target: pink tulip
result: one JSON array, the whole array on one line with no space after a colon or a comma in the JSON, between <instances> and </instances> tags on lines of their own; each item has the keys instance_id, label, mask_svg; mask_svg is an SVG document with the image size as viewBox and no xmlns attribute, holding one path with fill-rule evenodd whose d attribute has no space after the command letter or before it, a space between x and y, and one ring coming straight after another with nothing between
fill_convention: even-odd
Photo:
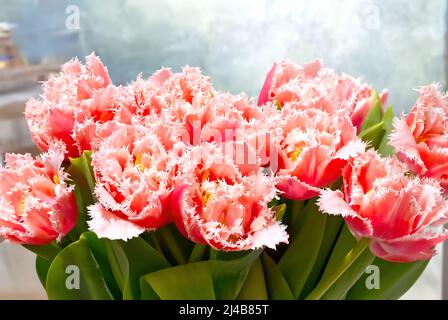
<instances>
[{"instance_id":1,"label":"pink tulip","mask_svg":"<svg viewBox=\"0 0 448 320\"><path fill-rule=\"evenodd\" d=\"M268 203L275 197L276 191L272 178L262 174L261 168L256 174L243 175L234 163L233 159L222 152L222 148L214 144L205 143L192 149L190 153L186 153L179 161L179 176L168 202L173 219L180 232L194 242L208 245L217 250L229 251L255 249L266 246L272 248L282 242L287 243L288 236L283 225L275 219L275 213L268 207Z\"/></svg>"},{"instance_id":2,"label":"pink tulip","mask_svg":"<svg viewBox=\"0 0 448 320\"><path fill-rule=\"evenodd\" d=\"M315 108L332 113L342 110L349 115L355 127L360 128L364 119L368 113L372 106L373 99L372 88L366 84L345 74L339 75L332 70L324 67L322 61L316 60L301 66L296 65L288 61L284 61L274 64L272 68L268 73L258 99L258 105L262 105L268 102L272 102L281 107L286 104L292 102L297 102L302 109ZM384 106L388 96L387 91L383 90L380 95L381 101L381 105Z\"/></svg>"},{"instance_id":3,"label":"pink tulip","mask_svg":"<svg viewBox=\"0 0 448 320\"><path fill-rule=\"evenodd\" d=\"M120 125L112 135L101 142L97 150L92 157L92 164L96 180L95 193L99 203L88 208L92 219L88 222L90 229L100 237L112 239L128 239L138 235L146 230L152 230L162 227L170 221L165 208L166 201L170 188L169 155L161 143L156 132L137 126Z\"/></svg>"},{"instance_id":4,"label":"pink tulip","mask_svg":"<svg viewBox=\"0 0 448 320\"><path fill-rule=\"evenodd\" d=\"M441 188L437 181L433 179L413 177L406 174L407 168L396 160L390 158L382 159L374 150L370 150L350 162L344 171L343 178L343 191L324 190L318 202L321 210L330 214L337 214L343 216L352 233L357 237L364 237L371 238L370 249L374 254L383 259L395 262L407 262L430 259L435 253L434 246L448 238L448 232L443 231L443 226L448 220L448 202L443 196Z\"/></svg>"},{"instance_id":5,"label":"pink tulip","mask_svg":"<svg viewBox=\"0 0 448 320\"><path fill-rule=\"evenodd\" d=\"M439 93L437 85L423 87L420 91L420 96L416 103L412 108L409 115L405 118L396 118L394 122L394 129L390 137L390 144L395 148L398 158L407 163L414 173L426 177L436 178L448 193L448 97Z\"/></svg>"},{"instance_id":6,"label":"pink tulip","mask_svg":"<svg viewBox=\"0 0 448 320\"><path fill-rule=\"evenodd\" d=\"M61 141L65 144L67 152L66 157L76 157L80 155L80 150L75 128L85 120L97 122L104 122L109 120L113 117L114 101L118 89L112 86L107 70L96 55L92 54L86 58L86 65L81 65L79 61L75 59L63 65L61 73L44 83L43 92L41 99L31 99L27 102L25 114L32 138L39 147L45 151L49 149L51 145L57 141Z\"/></svg>"},{"instance_id":7,"label":"pink tulip","mask_svg":"<svg viewBox=\"0 0 448 320\"><path fill-rule=\"evenodd\" d=\"M319 195L321 188L327 187L341 176L342 170L349 159L357 156L364 151L365 145L356 135L356 129L352 124L349 119L341 114L335 114L331 115L326 112L316 109L300 110L295 103L288 103L282 109L281 118L277 126L282 129L280 142L278 147L279 156L277 178L278 182L277 187L282 192L284 197L294 200L305 200Z\"/></svg>"},{"instance_id":8,"label":"pink tulip","mask_svg":"<svg viewBox=\"0 0 448 320\"><path fill-rule=\"evenodd\" d=\"M77 218L77 208L72 186L67 185L68 176L61 167L64 156L64 146L60 143L53 145L48 152L35 159L28 155L6 154L6 167L0 167L0 236L20 244L42 245L47 244L55 240L59 241L75 226Z\"/></svg>"}]
</instances>

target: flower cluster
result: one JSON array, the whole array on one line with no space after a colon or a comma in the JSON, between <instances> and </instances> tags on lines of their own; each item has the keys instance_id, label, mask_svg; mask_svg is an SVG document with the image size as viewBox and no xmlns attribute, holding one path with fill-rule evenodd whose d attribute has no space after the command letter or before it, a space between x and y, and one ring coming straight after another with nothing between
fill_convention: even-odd
<instances>
[{"instance_id":1,"label":"flower cluster","mask_svg":"<svg viewBox=\"0 0 448 320\"><path fill-rule=\"evenodd\" d=\"M117 86L112 84L105 68L94 55L89 55L85 67L75 60L64 65L61 74L46 83L41 99L28 101L26 115L34 141L45 151L55 142L66 144L66 158L80 156L86 150L92 150L92 166L96 182L95 195L98 202L88 208L91 218L87 225L99 236L114 239L129 239L147 231L151 231L173 222L185 236L198 243L206 243L219 250L245 250L266 246L274 248L277 244L289 241L285 228L275 217L275 213L268 205L278 194L275 177L269 168L271 152L273 125L271 119L277 117L275 107L257 107L246 95L233 95L214 90L208 77L203 76L197 68L185 67L179 74L162 68L147 79L139 77L127 86Z\"/></svg>"},{"instance_id":2,"label":"flower cluster","mask_svg":"<svg viewBox=\"0 0 448 320\"><path fill-rule=\"evenodd\" d=\"M22 243L43 244L63 237L76 224L76 201L61 162L83 155L83 151L92 151L92 168L95 181L95 203L88 208L90 219L87 224L99 237L127 240L148 231L153 231L171 223L191 241L225 251L246 250L266 247L273 248L288 241L287 231L271 203L285 200L298 201L319 197L318 203L322 212L341 215L355 237L371 238L370 248L377 256L392 261L410 261L430 258L434 253L434 246L448 237L442 228L448 217L446 190L448 182L448 99L433 86L423 88L419 99L408 116L395 120L389 143L396 149L396 156L383 158L358 136L364 121L378 99L373 89L359 80L324 67L320 60L299 66L287 61L276 63L268 73L257 102L243 94L236 95L216 90L199 69L188 67L177 73L164 67L145 80L140 76L129 85L114 85L98 57L92 54L86 58L86 66L75 59L64 65L60 74L45 83L42 96L27 103L25 114L33 140L45 153L35 160L31 156L7 155L7 166L0 171L0 236ZM387 90L379 94L381 107L386 103ZM339 179L342 183L341 190L333 190Z\"/></svg>"}]
</instances>

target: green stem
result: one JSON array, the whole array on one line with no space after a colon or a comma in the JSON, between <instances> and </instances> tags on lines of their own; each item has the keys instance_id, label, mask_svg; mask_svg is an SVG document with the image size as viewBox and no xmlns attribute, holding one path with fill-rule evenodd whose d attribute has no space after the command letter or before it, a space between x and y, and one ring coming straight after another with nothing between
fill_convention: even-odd
<instances>
[{"instance_id":1,"label":"green stem","mask_svg":"<svg viewBox=\"0 0 448 320\"><path fill-rule=\"evenodd\" d=\"M362 238L348 253L344 258L342 262L336 267L332 274L327 277L320 282L318 284L314 290L306 297L306 300L319 300L332 286L347 270L359 257L369 246L370 239L366 238Z\"/></svg>"},{"instance_id":2,"label":"green stem","mask_svg":"<svg viewBox=\"0 0 448 320\"><path fill-rule=\"evenodd\" d=\"M210 253L209 260L217 260L218 252L220 252L214 249L210 248Z\"/></svg>"},{"instance_id":3,"label":"green stem","mask_svg":"<svg viewBox=\"0 0 448 320\"><path fill-rule=\"evenodd\" d=\"M139 236L142 238L151 246L159 252L163 254L163 251L161 247L160 242L155 233L156 232L150 231L148 231L143 233Z\"/></svg>"},{"instance_id":4,"label":"green stem","mask_svg":"<svg viewBox=\"0 0 448 320\"><path fill-rule=\"evenodd\" d=\"M189 258L188 262L190 263L200 261L204 255L204 254L206 250L207 246L199 244L195 244Z\"/></svg>"},{"instance_id":5,"label":"green stem","mask_svg":"<svg viewBox=\"0 0 448 320\"><path fill-rule=\"evenodd\" d=\"M169 251L176 262L178 265L187 263L187 260L182 250L177 242L175 238L169 229L165 227L165 228L160 229L160 234Z\"/></svg>"}]
</instances>

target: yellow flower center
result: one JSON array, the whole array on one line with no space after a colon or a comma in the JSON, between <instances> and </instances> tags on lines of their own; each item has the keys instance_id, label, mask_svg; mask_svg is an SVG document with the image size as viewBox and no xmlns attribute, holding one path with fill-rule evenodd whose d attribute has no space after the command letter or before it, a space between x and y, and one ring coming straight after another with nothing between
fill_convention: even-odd
<instances>
[{"instance_id":1,"label":"yellow flower center","mask_svg":"<svg viewBox=\"0 0 448 320\"><path fill-rule=\"evenodd\" d=\"M209 192L202 190L201 193L201 198L202 202L205 207L211 198L211 194Z\"/></svg>"},{"instance_id":2,"label":"yellow flower center","mask_svg":"<svg viewBox=\"0 0 448 320\"><path fill-rule=\"evenodd\" d=\"M203 204L205 207L211 198L211 194L207 191L206 191L201 188L201 199L203 203ZM202 174L201 178L201 182L203 182L209 178L210 174L211 173L207 170L205 170Z\"/></svg>"},{"instance_id":3,"label":"yellow flower center","mask_svg":"<svg viewBox=\"0 0 448 320\"><path fill-rule=\"evenodd\" d=\"M60 184L60 180L58 175L56 174L54 174L53 177L53 182L56 184Z\"/></svg>"},{"instance_id":4,"label":"yellow flower center","mask_svg":"<svg viewBox=\"0 0 448 320\"><path fill-rule=\"evenodd\" d=\"M22 196L19 201L18 208L17 208L18 210L17 215L22 216L24 212L25 201L25 197L23 196Z\"/></svg>"},{"instance_id":5,"label":"yellow flower center","mask_svg":"<svg viewBox=\"0 0 448 320\"><path fill-rule=\"evenodd\" d=\"M300 155L302 151L302 148L301 147L297 147L294 151L290 152L288 155L291 160L296 161L297 159Z\"/></svg>"},{"instance_id":6,"label":"yellow flower center","mask_svg":"<svg viewBox=\"0 0 448 320\"><path fill-rule=\"evenodd\" d=\"M279 101L275 101L274 104L274 106L278 109L276 110L281 110L282 108L283 107Z\"/></svg>"},{"instance_id":7,"label":"yellow flower center","mask_svg":"<svg viewBox=\"0 0 448 320\"><path fill-rule=\"evenodd\" d=\"M142 153L139 153L136 157L135 161L134 163L137 168L140 172L143 172L144 170L144 168L142 164Z\"/></svg>"},{"instance_id":8,"label":"yellow flower center","mask_svg":"<svg viewBox=\"0 0 448 320\"><path fill-rule=\"evenodd\" d=\"M417 144L424 142L426 142L427 138L427 137L423 135L424 136L419 136L416 140Z\"/></svg>"}]
</instances>

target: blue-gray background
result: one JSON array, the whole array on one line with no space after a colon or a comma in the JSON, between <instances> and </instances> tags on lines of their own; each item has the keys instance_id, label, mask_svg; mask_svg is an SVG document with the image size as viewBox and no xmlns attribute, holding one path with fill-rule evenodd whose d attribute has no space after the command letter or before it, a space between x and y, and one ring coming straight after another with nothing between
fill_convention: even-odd
<instances>
[{"instance_id":1,"label":"blue-gray background","mask_svg":"<svg viewBox=\"0 0 448 320\"><path fill-rule=\"evenodd\" d=\"M162 66L178 69L184 65L200 66L205 74L210 75L217 88L235 93L243 91L255 96L262 82L265 71L274 60L287 59L300 63L321 57L328 66L364 79L379 89L386 87L391 91L390 101L397 110L407 110L417 96L413 88L432 82L444 82L444 67L443 58L445 23L445 0L386 1L372 0L321 1L219 0L171 0L167 1L147 0L72 0L68 1L54 0L0 0L0 21L17 22L14 37L24 55L32 62L51 57L62 60L96 51L108 67L115 83L129 82L140 72L147 76ZM80 30L68 30L65 26L67 5L76 5L80 11Z\"/></svg>"}]
</instances>

